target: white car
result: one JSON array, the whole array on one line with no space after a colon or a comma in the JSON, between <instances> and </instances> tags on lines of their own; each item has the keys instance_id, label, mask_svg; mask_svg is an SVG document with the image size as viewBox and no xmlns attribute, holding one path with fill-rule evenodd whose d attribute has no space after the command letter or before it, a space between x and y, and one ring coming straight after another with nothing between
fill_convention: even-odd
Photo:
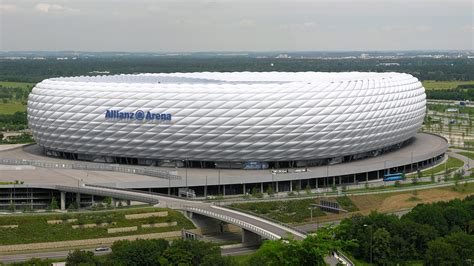
<instances>
[{"instance_id":1,"label":"white car","mask_svg":"<svg viewBox=\"0 0 474 266\"><path fill-rule=\"evenodd\" d=\"M99 247L95 248L95 251L98 252L102 252L109 251L109 247L103 246L101 247Z\"/></svg>"}]
</instances>

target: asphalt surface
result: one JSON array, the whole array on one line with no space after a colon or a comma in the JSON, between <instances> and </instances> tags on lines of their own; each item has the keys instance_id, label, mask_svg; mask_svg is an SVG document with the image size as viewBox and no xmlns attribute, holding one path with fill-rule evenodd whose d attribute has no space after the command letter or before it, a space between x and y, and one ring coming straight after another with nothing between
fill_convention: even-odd
<instances>
[{"instance_id":1,"label":"asphalt surface","mask_svg":"<svg viewBox=\"0 0 474 266\"><path fill-rule=\"evenodd\" d=\"M65 250L63 251L52 251L32 253L17 254L5 255L0 255L0 262L4 263L8 263L21 262L27 261L33 258L46 259L65 259L72 250ZM104 251L98 252L94 250L96 249L84 249L82 250L91 251L97 255L103 255L108 254L112 251Z\"/></svg>"},{"instance_id":2,"label":"asphalt surface","mask_svg":"<svg viewBox=\"0 0 474 266\"><path fill-rule=\"evenodd\" d=\"M0 263L7 263L22 262L27 261L33 258L46 259L66 259L70 251L69 249L64 251L53 251L34 253L17 254L7 255L0 255ZM252 253L258 249L258 247L253 246L251 247L235 247L231 248L221 249L221 254L224 256L234 256L248 254ZM111 253L111 250L98 252L93 249L82 249L88 251L92 251L96 255L105 255Z\"/></svg>"}]
</instances>

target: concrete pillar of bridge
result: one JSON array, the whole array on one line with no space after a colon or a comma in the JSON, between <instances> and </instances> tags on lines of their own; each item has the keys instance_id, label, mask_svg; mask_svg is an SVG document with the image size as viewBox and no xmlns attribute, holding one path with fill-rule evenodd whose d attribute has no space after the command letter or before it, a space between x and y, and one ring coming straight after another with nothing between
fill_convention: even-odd
<instances>
[{"instance_id":1,"label":"concrete pillar of bridge","mask_svg":"<svg viewBox=\"0 0 474 266\"><path fill-rule=\"evenodd\" d=\"M343 184L342 183L342 178L343 177L339 176L339 185Z\"/></svg>"},{"instance_id":2,"label":"concrete pillar of bridge","mask_svg":"<svg viewBox=\"0 0 474 266\"><path fill-rule=\"evenodd\" d=\"M301 190L302 189L301 185L302 187L302 181L300 178L298 186L298 190Z\"/></svg>"},{"instance_id":3,"label":"concrete pillar of bridge","mask_svg":"<svg viewBox=\"0 0 474 266\"><path fill-rule=\"evenodd\" d=\"M353 177L353 183L355 184L357 180L356 178L356 174L354 174Z\"/></svg>"},{"instance_id":4,"label":"concrete pillar of bridge","mask_svg":"<svg viewBox=\"0 0 474 266\"><path fill-rule=\"evenodd\" d=\"M205 216L187 211L185 211L185 216L192 220L193 224L198 228L199 228L202 234L217 234L222 233L221 229L223 229L223 223L220 221L216 219Z\"/></svg>"},{"instance_id":5,"label":"concrete pillar of bridge","mask_svg":"<svg viewBox=\"0 0 474 266\"><path fill-rule=\"evenodd\" d=\"M91 195L91 202L92 206L95 204L94 195Z\"/></svg>"},{"instance_id":6,"label":"concrete pillar of bridge","mask_svg":"<svg viewBox=\"0 0 474 266\"><path fill-rule=\"evenodd\" d=\"M207 197L207 186L208 185L204 186L204 197L208 198Z\"/></svg>"},{"instance_id":7,"label":"concrete pillar of bridge","mask_svg":"<svg viewBox=\"0 0 474 266\"><path fill-rule=\"evenodd\" d=\"M221 185L223 186L223 196L227 195L226 194L225 185Z\"/></svg>"},{"instance_id":8,"label":"concrete pillar of bridge","mask_svg":"<svg viewBox=\"0 0 474 266\"><path fill-rule=\"evenodd\" d=\"M278 180L275 184L275 192L278 193L279 191L279 187Z\"/></svg>"},{"instance_id":9,"label":"concrete pillar of bridge","mask_svg":"<svg viewBox=\"0 0 474 266\"><path fill-rule=\"evenodd\" d=\"M131 201L129 200L126 201L127 206L131 206Z\"/></svg>"},{"instance_id":10,"label":"concrete pillar of bridge","mask_svg":"<svg viewBox=\"0 0 474 266\"><path fill-rule=\"evenodd\" d=\"M80 208L81 197L80 193L76 193L76 199L77 207Z\"/></svg>"},{"instance_id":11,"label":"concrete pillar of bridge","mask_svg":"<svg viewBox=\"0 0 474 266\"><path fill-rule=\"evenodd\" d=\"M316 184L315 188L318 189L319 189L319 184L318 186L319 180L318 178L315 178L315 182ZM308 184L306 185L309 185L309 178L308 180Z\"/></svg>"},{"instance_id":12,"label":"concrete pillar of bridge","mask_svg":"<svg viewBox=\"0 0 474 266\"><path fill-rule=\"evenodd\" d=\"M260 191L262 194L264 190L263 189L263 181L260 185Z\"/></svg>"},{"instance_id":13,"label":"concrete pillar of bridge","mask_svg":"<svg viewBox=\"0 0 474 266\"><path fill-rule=\"evenodd\" d=\"M290 187L289 188L291 193L293 190L293 184L292 186L293 181L290 181Z\"/></svg>"},{"instance_id":14,"label":"concrete pillar of bridge","mask_svg":"<svg viewBox=\"0 0 474 266\"><path fill-rule=\"evenodd\" d=\"M332 186L336 186L336 180L335 175L332 179L333 183L332 181Z\"/></svg>"},{"instance_id":15,"label":"concrete pillar of bridge","mask_svg":"<svg viewBox=\"0 0 474 266\"><path fill-rule=\"evenodd\" d=\"M61 210L65 210L66 208L66 192L60 192L60 206Z\"/></svg>"},{"instance_id":16,"label":"concrete pillar of bridge","mask_svg":"<svg viewBox=\"0 0 474 266\"><path fill-rule=\"evenodd\" d=\"M380 171L377 171L377 179L380 179Z\"/></svg>"},{"instance_id":17,"label":"concrete pillar of bridge","mask_svg":"<svg viewBox=\"0 0 474 266\"><path fill-rule=\"evenodd\" d=\"M242 229L242 244L245 246L253 246L258 245L260 244L262 240L261 236L245 229Z\"/></svg>"},{"instance_id":18,"label":"concrete pillar of bridge","mask_svg":"<svg viewBox=\"0 0 474 266\"><path fill-rule=\"evenodd\" d=\"M114 198L111 199L111 204L112 208L116 208L117 202L118 201Z\"/></svg>"},{"instance_id":19,"label":"concrete pillar of bridge","mask_svg":"<svg viewBox=\"0 0 474 266\"><path fill-rule=\"evenodd\" d=\"M243 190L243 195L246 195L246 187L245 183L241 185L243 185L243 189L242 192Z\"/></svg>"},{"instance_id":20,"label":"concrete pillar of bridge","mask_svg":"<svg viewBox=\"0 0 474 266\"><path fill-rule=\"evenodd\" d=\"M366 182L370 181L369 180L369 172L366 172Z\"/></svg>"}]
</instances>

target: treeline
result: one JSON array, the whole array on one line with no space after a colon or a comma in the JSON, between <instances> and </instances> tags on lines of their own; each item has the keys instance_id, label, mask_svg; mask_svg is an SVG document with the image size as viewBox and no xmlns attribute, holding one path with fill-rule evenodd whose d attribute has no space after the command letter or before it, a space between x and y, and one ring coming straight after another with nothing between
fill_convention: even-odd
<instances>
[{"instance_id":1,"label":"treeline","mask_svg":"<svg viewBox=\"0 0 474 266\"><path fill-rule=\"evenodd\" d=\"M0 131L3 131L14 130L14 131L26 129L27 127L27 113L25 112L16 112L13 114L0 114Z\"/></svg>"},{"instance_id":2,"label":"treeline","mask_svg":"<svg viewBox=\"0 0 474 266\"><path fill-rule=\"evenodd\" d=\"M28 98L28 96L31 91L32 87L26 88L28 87L14 87L2 86L0 83L0 104L1 102L5 103L13 101L20 102L26 105L26 102Z\"/></svg>"},{"instance_id":3,"label":"treeline","mask_svg":"<svg viewBox=\"0 0 474 266\"><path fill-rule=\"evenodd\" d=\"M469 196L462 201L458 199L447 202L441 202L430 204L420 204L401 218L394 215L387 215L374 212L367 216L357 216L343 220L339 228L338 237L342 240L356 240L359 247L346 250L357 258L366 261L372 260L377 265L399 264L403 265L412 260L423 260L426 265L471 265L474 260L474 196Z\"/></svg>"},{"instance_id":4,"label":"treeline","mask_svg":"<svg viewBox=\"0 0 474 266\"><path fill-rule=\"evenodd\" d=\"M320 59L287 59L240 57L221 57L205 58L161 56L159 57L135 57L79 58L72 60L57 60L53 58L48 58L44 60L6 60L0 61L0 80L22 82L38 82L47 78L65 76L92 75L92 71L107 71L111 74L132 73L139 73L217 71L225 72L238 71L287 71L291 72L304 71L361 71L384 72L404 72L412 74L421 80L474 80L474 64L472 60L466 59L433 59L429 58L409 59ZM398 63L398 65L388 65L384 63Z\"/></svg>"},{"instance_id":5,"label":"treeline","mask_svg":"<svg viewBox=\"0 0 474 266\"><path fill-rule=\"evenodd\" d=\"M334 230L325 228L317 235L312 235L301 241L289 239L284 241L265 241L257 252L244 259L237 260L233 257L221 255L220 247L208 242L193 240L174 240L170 242L162 239L129 241L125 240L116 242L112 245L110 254L103 256L95 256L93 252L77 250L69 253L65 265L145 265L149 266L160 265L222 266L245 265L303 265L308 266L325 265L324 258L336 249L347 248L353 243L334 239ZM48 265L52 261L34 259L25 263L17 263L13 265Z\"/></svg>"},{"instance_id":6,"label":"treeline","mask_svg":"<svg viewBox=\"0 0 474 266\"><path fill-rule=\"evenodd\" d=\"M474 101L474 82L473 84L469 84L459 85L455 88L454 89L440 90L427 90L426 93L428 99L445 100L451 100L466 101L464 100Z\"/></svg>"}]
</instances>

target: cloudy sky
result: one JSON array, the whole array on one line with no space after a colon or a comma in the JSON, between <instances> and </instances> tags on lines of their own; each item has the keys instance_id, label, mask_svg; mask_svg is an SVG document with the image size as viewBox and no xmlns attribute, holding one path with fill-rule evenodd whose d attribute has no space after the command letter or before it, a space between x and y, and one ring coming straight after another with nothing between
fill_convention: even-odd
<instances>
[{"instance_id":1,"label":"cloudy sky","mask_svg":"<svg viewBox=\"0 0 474 266\"><path fill-rule=\"evenodd\" d=\"M165 52L202 51L277 51L326 50L439 50L474 49L474 0L305 0L223 0L219 1L203 0L148 1L144 0L70 0L54 1L0 0L0 51L21 50L49 50Z\"/></svg>"}]
</instances>

